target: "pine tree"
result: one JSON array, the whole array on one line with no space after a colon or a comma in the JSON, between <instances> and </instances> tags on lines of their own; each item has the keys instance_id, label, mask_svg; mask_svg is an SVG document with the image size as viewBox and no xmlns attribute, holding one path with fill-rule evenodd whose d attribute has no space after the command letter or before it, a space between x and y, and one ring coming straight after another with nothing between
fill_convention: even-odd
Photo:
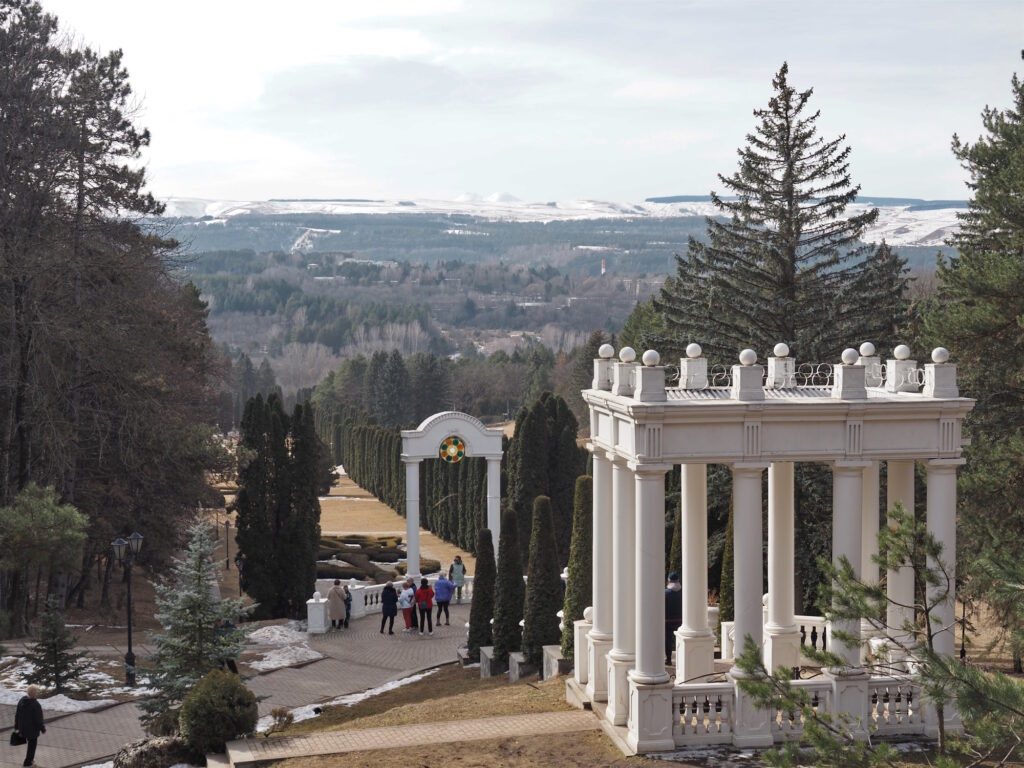
<instances>
[{"instance_id":1,"label":"pine tree","mask_svg":"<svg viewBox=\"0 0 1024 768\"><path fill-rule=\"evenodd\" d=\"M490 645L492 641L492 629L491 622L495 615L495 589L496 571L492 535L490 529L482 528L479 532L476 545L476 571L473 582L473 590L468 637L468 650L470 661L479 662L480 647Z\"/></svg>"},{"instance_id":2,"label":"pine tree","mask_svg":"<svg viewBox=\"0 0 1024 768\"><path fill-rule=\"evenodd\" d=\"M499 545L493 631L494 649L494 659L507 664L509 653L519 651L522 640L522 630L519 624L523 617L525 591L519 542L518 515L514 509L507 508L502 516Z\"/></svg>"},{"instance_id":3,"label":"pine tree","mask_svg":"<svg viewBox=\"0 0 1024 768\"><path fill-rule=\"evenodd\" d=\"M534 503L524 614L524 626L522 638L522 650L527 663L540 667L543 663L543 646L560 644L561 638L557 614L564 604L563 586L555 546L554 526L550 499L545 496L538 496Z\"/></svg>"},{"instance_id":4,"label":"pine tree","mask_svg":"<svg viewBox=\"0 0 1024 768\"><path fill-rule=\"evenodd\" d=\"M846 210L861 189L852 185L849 173L850 148L844 145L845 135L828 141L817 134L818 112L807 112L812 90L798 91L788 83L788 64L783 64L773 80L774 93L766 108L753 111L758 123L739 152L739 169L731 176L718 175L732 199L712 193L712 201L723 220L707 218L707 244L690 238L686 259L677 257L678 273L655 301L665 318L671 351L680 351L688 341L698 341L713 362L733 364L739 350L749 346L763 356L778 342L785 341L800 361L825 362L837 360L842 349L868 339L880 346L889 343L902 310L889 305L864 311L862 302L872 298L851 296L851 291L864 288L876 251L860 241L865 231L878 218L877 208L847 217Z\"/></svg>"},{"instance_id":5,"label":"pine tree","mask_svg":"<svg viewBox=\"0 0 1024 768\"><path fill-rule=\"evenodd\" d=\"M582 619L585 608L592 605L592 547L593 533L592 526L593 482L591 476L586 475L576 478L572 541L568 567L568 576L563 611L562 656L571 661L574 657L574 622Z\"/></svg>"},{"instance_id":6,"label":"pine tree","mask_svg":"<svg viewBox=\"0 0 1024 768\"><path fill-rule=\"evenodd\" d=\"M88 664L83 660L89 655L85 652L74 652L78 640L67 627L60 603L55 596L47 598L46 609L42 617L40 640L28 649L25 658L35 667L26 677L27 682L41 685L57 694L65 693L69 689L69 685L75 683L88 668Z\"/></svg>"},{"instance_id":7,"label":"pine tree","mask_svg":"<svg viewBox=\"0 0 1024 768\"><path fill-rule=\"evenodd\" d=\"M1024 132L1024 84L1015 74L1012 79L1012 105L1004 109L986 107L981 114L984 133L972 144L953 136L952 151L969 175L968 187L972 193L967 212L959 215L961 230L948 242L958 250L958 256L938 266L939 294L923 311L925 334L931 343L948 347L953 361L957 363L961 394L977 400L965 426L971 444L963 450L968 462L961 475L959 542L964 564L969 567L984 557L1011 562L1024 558L1019 536L1006 536L1006 532L1024 527L1024 368ZM992 581L980 570L970 582L971 587L985 593ZM1014 615L1001 600L997 607L1001 619L1010 625ZM1022 666L1019 648L1014 661L1019 671Z\"/></svg>"},{"instance_id":8,"label":"pine tree","mask_svg":"<svg viewBox=\"0 0 1024 768\"><path fill-rule=\"evenodd\" d=\"M157 650L152 659L153 670L150 675L150 686L156 693L140 702L143 724L153 734L173 732L177 729L177 710L190 688L208 672L219 667L228 659L237 659L243 647L243 633L234 629L234 623L245 610L240 600L221 600L211 588L217 582L213 557L215 542L208 524L199 520L188 528L189 541L183 558L174 560L169 579L156 587L156 617L164 631L152 638Z\"/></svg>"}]
</instances>

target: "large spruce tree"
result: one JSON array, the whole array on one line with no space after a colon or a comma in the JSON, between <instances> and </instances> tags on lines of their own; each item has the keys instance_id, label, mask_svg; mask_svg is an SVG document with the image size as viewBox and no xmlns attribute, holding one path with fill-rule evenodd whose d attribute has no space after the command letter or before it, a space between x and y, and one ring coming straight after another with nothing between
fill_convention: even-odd
<instances>
[{"instance_id":1,"label":"large spruce tree","mask_svg":"<svg viewBox=\"0 0 1024 768\"><path fill-rule=\"evenodd\" d=\"M800 92L788 83L788 64L783 64L773 80L774 92L766 108L755 110L756 126L739 152L739 168L730 176L718 175L726 194L711 193L712 201L722 219L707 218L707 243L690 238L686 258L677 257L678 273L656 300L668 328L667 351L680 351L690 340L699 342L713 362L733 364L740 349L751 347L763 357L779 342L786 342L799 361L835 362L843 348L871 339L880 347L892 341L893 327L904 314L902 295L892 296L892 274L873 269L876 250L861 241L866 229L878 218L877 208L848 215L847 207L855 201L860 187L852 184L849 172L850 147L844 144L845 136L825 140L817 131L818 112L808 109L812 88ZM864 301L870 302L871 311L864 311ZM895 277L902 281L902 268Z\"/></svg>"},{"instance_id":2,"label":"large spruce tree","mask_svg":"<svg viewBox=\"0 0 1024 768\"><path fill-rule=\"evenodd\" d=\"M924 326L929 342L948 347L957 366L962 394L978 400L966 424L971 441L965 452L968 462L961 475L960 514L961 562L968 567L984 556L997 561L1020 560L1024 553L1019 536L1006 536L1007 531L1024 527L1024 299L1024 85L1016 75L1012 79L1012 103L1007 109L985 108L981 114L985 133L972 144L954 136L952 150L967 172L972 195L967 212L960 215L961 230L948 242L958 250L958 256L938 267L939 295L924 310ZM991 581L984 572L972 573L971 585L987 591ZM1006 624L1012 624L1013 611L1003 602L995 606ZM1020 648L1015 657L1020 671Z\"/></svg>"}]
</instances>

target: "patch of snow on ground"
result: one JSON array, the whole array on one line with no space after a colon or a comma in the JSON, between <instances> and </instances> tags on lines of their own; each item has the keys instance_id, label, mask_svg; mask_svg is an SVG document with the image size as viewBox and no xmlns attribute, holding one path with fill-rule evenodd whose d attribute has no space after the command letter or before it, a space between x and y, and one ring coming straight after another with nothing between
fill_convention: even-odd
<instances>
[{"instance_id":1,"label":"patch of snow on ground","mask_svg":"<svg viewBox=\"0 0 1024 768\"><path fill-rule=\"evenodd\" d=\"M251 668L261 671L267 671L292 666L299 663L323 658L323 654L311 649L307 643L300 643L273 649L263 654L261 659L250 663Z\"/></svg>"},{"instance_id":2,"label":"patch of snow on ground","mask_svg":"<svg viewBox=\"0 0 1024 768\"><path fill-rule=\"evenodd\" d=\"M44 711L53 712L78 712L85 711L117 703L112 699L101 699L81 701L69 698L62 694L38 699ZM11 689L0 685L0 704L15 705L25 696L24 690Z\"/></svg>"},{"instance_id":3,"label":"patch of snow on ground","mask_svg":"<svg viewBox=\"0 0 1024 768\"><path fill-rule=\"evenodd\" d=\"M380 686L344 696L322 703L302 706L290 710L295 722L311 719L319 715L313 710L333 706L344 706L349 707L391 690L396 689L423 679L435 673L437 669L432 669L408 677L386 683ZM274 721L272 716L268 715L260 718L255 731L261 733L267 731Z\"/></svg>"},{"instance_id":4,"label":"patch of snow on ground","mask_svg":"<svg viewBox=\"0 0 1024 768\"><path fill-rule=\"evenodd\" d=\"M282 645L300 643L305 643L307 639L305 623L293 620L281 625L264 626L247 633L247 642L262 645Z\"/></svg>"}]
</instances>

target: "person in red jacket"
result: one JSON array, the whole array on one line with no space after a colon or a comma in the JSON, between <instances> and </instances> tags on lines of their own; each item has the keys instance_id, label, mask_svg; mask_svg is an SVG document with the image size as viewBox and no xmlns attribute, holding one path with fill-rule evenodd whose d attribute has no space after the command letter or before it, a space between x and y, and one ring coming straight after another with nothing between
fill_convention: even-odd
<instances>
[{"instance_id":1,"label":"person in red jacket","mask_svg":"<svg viewBox=\"0 0 1024 768\"><path fill-rule=\"evenodd\" d=\"M434 592L430 586L427 577L421 579L420 588L416 591L415 596L416 605L419 612L419 634L424 635L423 630L425 624L429 630L429 634L433 634L432 619L432 612Z\"/></svg>"}]
</instances>

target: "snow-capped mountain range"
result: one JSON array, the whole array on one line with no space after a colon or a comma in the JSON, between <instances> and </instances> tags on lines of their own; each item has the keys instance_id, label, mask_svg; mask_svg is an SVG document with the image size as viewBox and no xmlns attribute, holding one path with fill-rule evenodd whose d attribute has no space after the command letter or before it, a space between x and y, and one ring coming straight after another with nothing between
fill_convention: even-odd
<instances>
[{"instance_id":1,"label":"snow-capped mountain range","mask_svg":"<svg viewBox=\"0 0 1024 768\"><path fill-rule=\"evenodd\" d=\"M402 199L276 199L261 201L233 201L174 198L166 200L168 217L198 219L210 216L209 223L250 214L273 215L304 214L335 215L413 213L474 216L487 220L535 222L566 220L619 219L645 217L660 218L715 215L716 211L709 199L696 196L683 196L676 198L650 198L640 203L620 203L590 199L550 202L524 202L507 193L497 193L487 197L471 194L463 195L454 200ZM934 202L896 198L871 198L862 195L858 202L848 207L850 215L878 206L880 213L877 222L868 232L867 240L878 241L884 239L892 245L915 246L938 246L958 228L957 213L966 209L965 201L942 201Z\"/></svg>"}]
</instances>

